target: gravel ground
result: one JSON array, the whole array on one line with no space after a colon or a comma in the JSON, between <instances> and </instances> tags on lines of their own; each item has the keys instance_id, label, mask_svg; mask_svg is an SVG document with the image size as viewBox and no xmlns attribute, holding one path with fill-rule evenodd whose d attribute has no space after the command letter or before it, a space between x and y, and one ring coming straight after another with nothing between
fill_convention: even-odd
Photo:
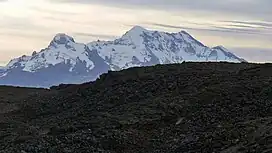
<instances>
[{"instance_id":1,"label":"gravel ground","mask_svg":"<svg viewBox=\"0 0 272 153\"><path fill-rule=\"evenodd\" d=\"M184 64L160 65L151 67L133 68L118 72L110 72L101 76L99 80L79 85L63 85L52 87L51 90L4 87L0 87L0 153L92 153L96 152L107 153L240 153L272 153L272 64L250 64L244 63L240 64L220 63L182 63ZM9 91L23 94L11 96Z\"/></svg>"}]
</instances>

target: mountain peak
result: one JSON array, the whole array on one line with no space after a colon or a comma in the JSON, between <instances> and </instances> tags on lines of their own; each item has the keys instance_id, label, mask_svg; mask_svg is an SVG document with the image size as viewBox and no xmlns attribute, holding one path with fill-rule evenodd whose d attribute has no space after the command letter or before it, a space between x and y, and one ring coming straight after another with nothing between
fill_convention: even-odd
<instances>
[{"instance_id":1,"label":"mountain peak","mask_svg":"<svg viewBox=\"0 0 272 153\"><path fill-rule=\"evenodd\" d=\"M51 47L51 44L66 44L71 42L75 43L74 39L70 36L66 35L68 34L62 33L58 33L58 35L57 33L51 42L50 45Z\"/></svg>"},{"instance_id":2,"label":"mountain peak","mask_svg":"<svg viewBox=\"0 0 272 153\"><path fill-rule=\"evenodd\" d=\"M148 32L149 31L144 28L140 26L135 26L128 31L122 36L122 39L127 40L130 42L136 43L137 44L141 43L141 38L142 40L141 36L144 32Z\"/></svg>"},{"instance_id":3,"label":"mountain peak","mask_svg":"<svg viewBox=\"0 0 272 153\"><path fill-rule=\"evenodd\" d=\"M125 35L136 35L143 34L141 33L148 31L146 29L140 26L135 26L132 28L127 32L126 33Z\"/></svg>"},{"instance_id":4,"label":"mountain peak","mask_svg":"<svg viewBox=\"0 0 272 153\"><path fill-rule=\"evenodd\" d=\"M228 52L228 48L227 50L224 46L220 45L220 46L213 47L212 49L218 49L223 51Z\"/></svg>"},{"instance_id":5,"label":"mountain peak","mask_svg":"<svg viewBox=\"0 0 272 153\"><path fill-rule=\"evenodd\" d=\"M183 30L182 30L178 33L186 34L187 35L191 35L189 33Z\"/></svg>"},{"instance_id":6,"label":"mountain peak","mask_svg":"<svg viewBox=\"0 0 272 153\"><path fill-rule=\"evenodd\" d=\"M147 31L146 29L140 26L134 26L130 31L140 32Z\"/></svg>"}]
</instances>

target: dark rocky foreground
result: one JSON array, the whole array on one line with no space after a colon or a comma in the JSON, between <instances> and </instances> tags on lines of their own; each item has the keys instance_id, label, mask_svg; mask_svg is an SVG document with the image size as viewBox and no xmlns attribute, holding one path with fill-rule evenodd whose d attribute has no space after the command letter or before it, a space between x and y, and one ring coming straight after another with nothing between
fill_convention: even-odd
<instances>
[{"instance_id":1,"label":"dark rocky foreground","mask_svg":"<svg viewBox=\"0 0 272 153\"><path fill-rule=\"evenodd\" d=\"M185 63L181 64L128 69L120 72L110 72L95 82L78 85L65 85L54 87L50 90L4 87L0 87L0 153L7 153L12 152L17 153L86 153L91 152L120 153L124 152L129 153L216 153L272 153L272 64L264 64L260 65L244 63L240 64L218 63ZM17 92L13 96L12 92Z\"/></svg>"}]
</instances>

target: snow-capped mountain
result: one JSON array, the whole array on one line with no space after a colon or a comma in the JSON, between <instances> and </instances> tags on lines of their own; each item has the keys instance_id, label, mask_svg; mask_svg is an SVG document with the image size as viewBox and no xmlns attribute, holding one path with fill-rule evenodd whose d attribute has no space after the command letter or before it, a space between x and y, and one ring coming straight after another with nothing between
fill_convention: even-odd
<instances>
[{"instance_id":1,"label":"snow-capped mountain","mask_svg":"<svg viewBox=\"0 0 272 153\"><path fill-rule=\"evenodd\" d=\"M0 84L22 86L47 87L63 83L80 83L93 80L109 70L115 71L132 67L147 66L159 64L180 63L184 61L194 61L198 62L205 61L216 61L239 62L243 62L244 60L236 56L225 48L221 46L210 48L204 45L200 42L184 31L176 33L171 33L154 31L150 31L138 26L135 26L121 37L113 41L97 41L86 44L76 43L73 38L65 34L57 34L50 43L48 47L38 52L34 52L29 56L24 55L24 56L11 60L6 67L0 70Z\"/></svg>"},{"instance_id":2,"label":"snow-capped mountain","mask_svg":"<svg viewBox=\"0 0 272 153\"><path fill-rule=\"evenodd\" d=\"M0 77L3 75L6 70L5 67L0 66Z\"/></svg>"}]
</instances>

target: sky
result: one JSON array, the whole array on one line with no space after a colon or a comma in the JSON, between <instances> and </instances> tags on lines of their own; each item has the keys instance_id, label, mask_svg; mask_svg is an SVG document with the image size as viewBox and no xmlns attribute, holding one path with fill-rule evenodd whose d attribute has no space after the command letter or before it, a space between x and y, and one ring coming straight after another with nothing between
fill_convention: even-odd
<instances>
[{"instance_id":1,"label":"sky","mask_svg":"<svg viewBox=\"0 0 272 153\"><path fill-rule=\"evenodd\" d=\"M206 45L211 47L219 45L223 45L239 56L251 62L272 62L272 1L270 0L161 0L0 0L0 65L5 65L13 58L30 54L34 51L39 51L48 46L53 37L58 33L65 33L75 38L76 41L85 43L100 39L101 40L112 40L119 37L134 26L138 25L151 30L158 30L170 32L186 31Z\"/></svg>"}]
</instances>

